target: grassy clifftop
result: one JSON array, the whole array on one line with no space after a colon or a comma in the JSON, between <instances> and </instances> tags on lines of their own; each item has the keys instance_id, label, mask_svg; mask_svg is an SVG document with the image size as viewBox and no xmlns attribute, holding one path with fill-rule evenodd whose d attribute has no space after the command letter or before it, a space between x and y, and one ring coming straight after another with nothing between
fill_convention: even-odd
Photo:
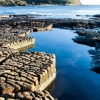
<instances>
[{"instance_id":1,"label":"grassy clifftop","mask_svg":"<svg viewBox=\"0 0 100 100\"><path fill-rule=\"evenodd\" d=\"M80 0L0 0L0 6L21 6L22 5L23 6L31 4L69 4L80 5L81 4Z\"/></svg>"}]
</instances>

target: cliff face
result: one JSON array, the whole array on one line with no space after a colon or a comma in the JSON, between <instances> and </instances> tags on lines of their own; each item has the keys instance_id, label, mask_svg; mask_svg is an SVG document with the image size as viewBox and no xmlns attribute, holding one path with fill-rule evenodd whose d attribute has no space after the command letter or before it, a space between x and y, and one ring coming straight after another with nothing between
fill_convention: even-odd
<instances>
[{"instance_id":1,"label":"cliff face","mask_svg":"<svg viewBox=\"0 0 100 100\"><path fill-rule=\"evenodd\" d=\"M80 0L71 0L72 2L72 4L78 5L82 5L81 4Z\"/></svg>"},{"instance_id":2,"label":"cliff face","mask_svg":"<svg viewBox=\"0 0 100 100\"><path fill-rule=\"evenodd\" d=\"M0 0L0 6L24 6L30 4L69 4L80 5L81 4L80 0Z\"/></svg>"}]
</instances>

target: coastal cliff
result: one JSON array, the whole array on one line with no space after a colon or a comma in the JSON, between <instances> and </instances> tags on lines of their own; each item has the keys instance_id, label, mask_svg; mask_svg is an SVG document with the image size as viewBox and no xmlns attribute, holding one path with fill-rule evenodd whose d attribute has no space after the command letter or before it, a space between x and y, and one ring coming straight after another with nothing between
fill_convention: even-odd
<instances>
[{"instance_id":1,"label":"coastal cliff","mask_svg":"<svg viewBox=\"0 0 100 100\"><path fill-rule=\"evenodd\" d=\"M80 0L0 0L0 6L20 6L33 5L33 4L37 5L48 4L54 4L67 5L71 4L74 5L81 5L81 4Z\"/></svg>"}]
</instances>

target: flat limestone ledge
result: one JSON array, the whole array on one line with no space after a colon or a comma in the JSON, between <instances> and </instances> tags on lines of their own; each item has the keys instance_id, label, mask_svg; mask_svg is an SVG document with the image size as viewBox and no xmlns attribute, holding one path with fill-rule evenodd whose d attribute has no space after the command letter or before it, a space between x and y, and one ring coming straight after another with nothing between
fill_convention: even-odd
<instances>
[{"instance_id":1,"label":"flat limestone ledge","mask_svg":"<svg viewBox=\"0 0 100 100\"><path fill-rule=\"evenodd\" d=\"M23 36L24 37L29 35L31 31L30 30L30 29L17 28L17 27L13 29L11 29L8 31L11 35L13 33L15 35L19 36Z\"/></svg>"},{"instance_id":2,"label":"flat limestone ledge","mask_svg":"<svg viewBox=\"0 0 100 100\"><path fill-rule=\"evenodd\" d=\"M29 35L31 31L29 30L25 30L25 32L21 31L18 33L18 36L24 36L24 37Z\"/></svg>"},{"instance_id":3,"label":"flat limestone ledge","mask_svg":"<svg viewBox=\"0 0 100 100\"><path fill-rule=\"evenodd\" d=\"M52 30L52 28L53 24L48 24L50 25L47 25L43 27L35 27L33 28L33 32L36 31L43 31Z\"/></svg>"},{"instance_id":4,"label":"flat limestone ledge","mask_svg":"<svg viewBox=\"0 0 100 100\"><path fill-rule=\"evenodd\" d=\"M23 52L29 49L34 47L35 45L36 44L32 44L18 49L16 49L20 52Z\"/></svg>"},{"instance_id":5,"label":"flat limestone ledge","mask_svg":"<svg viewBox=\"0 0 100 100\"><path fill-rule=\"evenodd\" d=\"M0 28L0 38L6 37L9 36L15 36L13 35L18 36L23 36L24 37L29 35L31 31L28 27L22 28L22 26L16 27L14 28L8 25L9 26L3 25L1 25Z\"/></svg>"},{"instance_id":6,"label":"flat limestone ledge","mask_svg":"<svg viewBox=\"0 0 100 100\"><path fill-rule=\"evenodd\" d=\"M11 93L22 92L29 91L34 92L34 91L39 89L42 90L44 89L55 79L56 75L56 64L55 55L53 54L48 54L48 55L43 52L34 52L30 53L26 52L23 52L19 53L15 53L8 57L8 58L4 63L0 65L0 95L3 95L7 93Z\"/></svg>"},{"instance_id":7,"label":"flat limestone ledge","mask_svg":"<svg viewBox=\"0 0 100 100\"><path fill-rule=\"evenodd\" d=\"M35 44L35 39L31 37L28 37L16 36L9 37L11 36L4 38L0 39L0 44L2 47L6 47L11 48L16 50L27 46L30 45Z\"/></svg>"},{"instance_id":8,"label":"flat limestone ledge","mask_svg":"<svg viewBox=\"0 0 100 100\"><path fill-rule=\"evenodd\" d=\"M12 100L58 100L56 99L55 99L49 94L50 93L45 90L42 91L38 90L37 91L31 92L22 92L12 93L8 93L0 97L0 100L9 100L7 99Z\"/></svg>"}]
</instances>

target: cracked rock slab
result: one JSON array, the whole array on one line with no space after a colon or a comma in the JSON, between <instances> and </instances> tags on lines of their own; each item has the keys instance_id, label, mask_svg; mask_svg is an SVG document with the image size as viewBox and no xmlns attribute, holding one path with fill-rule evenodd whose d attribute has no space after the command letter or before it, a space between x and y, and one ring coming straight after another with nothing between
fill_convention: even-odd
<instances>
[{"instance_id":1,"label":"cracked rock slab","mask_svg":"<svg viewBox=\"0 0 100 100\"><path fill-rule=\"evenodd\" d=\"M47 54L43 52L31 52L33 53L24 52L18 53L18 52L9 56L6 61L2 62L4 63L0 65L0 82L0 87L1 95L5 95L7 93L23 92L28 91L32 91L32 92L38 89L42 90L48 86L55 78L56 74L55 61L55 55L53 54Z\"/></svg>"}]
</instances>

